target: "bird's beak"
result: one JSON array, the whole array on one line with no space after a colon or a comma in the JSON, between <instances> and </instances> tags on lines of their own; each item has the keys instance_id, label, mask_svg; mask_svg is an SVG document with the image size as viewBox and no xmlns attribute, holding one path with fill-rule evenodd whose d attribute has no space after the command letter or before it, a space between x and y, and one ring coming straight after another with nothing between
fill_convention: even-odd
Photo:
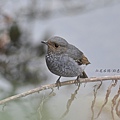
<instances>
[{"instance_id":1,"label":"bird's beak","mask_svg":"<svg viewBox=\"0 0 120 120\"><path fill-rule=\"evenodd\" d=\"M41 41L41 43L43 43L47 45L48 44L47 41Z\"/></svg>"}]
</instances>

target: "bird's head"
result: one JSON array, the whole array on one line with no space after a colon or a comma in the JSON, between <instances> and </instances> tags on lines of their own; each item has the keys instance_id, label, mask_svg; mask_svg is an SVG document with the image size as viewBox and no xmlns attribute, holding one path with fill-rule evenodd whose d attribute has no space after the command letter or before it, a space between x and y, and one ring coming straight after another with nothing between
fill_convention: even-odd
<instances>
[{"instance_id":1,"label":"bird's head","mask_svg":"<svg viewBox=\"0 0 120 120\"><path fill-rule=\"evenodd\" d=\"M49 39L47 40L49 41L42 41L42 43L46 44L48 47L48 52L50 52L58 54L63 53L67 50L68 42L64 39L60 37L56 36L53 37Z\"/></svg>"}]
</instances>

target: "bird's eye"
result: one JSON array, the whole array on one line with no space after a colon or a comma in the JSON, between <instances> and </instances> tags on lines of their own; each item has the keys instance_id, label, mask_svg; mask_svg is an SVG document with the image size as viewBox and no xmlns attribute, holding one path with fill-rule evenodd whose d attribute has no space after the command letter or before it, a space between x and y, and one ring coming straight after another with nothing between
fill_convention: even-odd
<instances>
[{"instance_id":1,"label":"bird's eye","mask_svg":"<svg viewBox=\"0 0 120 120\"><path fill-rule=\"evenodd\" d=\"M59 45L55 43L54 45L57 49L59 46Z\"/></svg>"}]
</instances>

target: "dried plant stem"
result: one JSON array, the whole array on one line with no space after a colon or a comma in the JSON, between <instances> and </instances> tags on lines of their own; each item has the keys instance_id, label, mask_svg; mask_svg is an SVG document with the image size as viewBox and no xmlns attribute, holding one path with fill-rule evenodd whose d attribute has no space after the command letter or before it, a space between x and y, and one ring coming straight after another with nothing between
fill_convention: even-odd
<instances>
[{"instance_id":1,"label":"dried plant stem","mask_svg":"<svg viewBox=\"0 0 120 120\"><path fill-rule=\"evenodd\" d=\"M54 84L44 85L34 89L24 92L20 94L15 95L7 98L0 101L0 105L3 104L4 104L10 101L15 100L19 98L24 97L28 95L32 94L36 92L43 91L41 90L53 89L54 87L58 87L56 83ZM87 78L83 79L79 79L80 83L93 82L103 81L112 80L120 80L120 75L116 75L114 76L110 76L96 77ZM73 84L77 81L75 80L69 80L67 81L61 82L61 86L63 86Z\"/></svg>"},{"instance_id":2,"label":"dried plant stem","mask_svg":"<svg viewBox=\"0 0 120 120\"><path fill-rule=\"evenodd\" d=\"M96 100L98 90L99 90L102 84L102 81L99 85L95 85L94 88L93 92L94 94L94 98L92 102L91 108L92 114L91 120L94 120L94 108Z\"/></svg>"},{"instance_id":3,"label":"dried plant stem","mask_svg":"<svg viewBox=\"0 0 120 120\"><path fill-rule=\"evenodd\" d=\"M105 100L96 118L98 118L100 115L104 107L107 103L112 89L114 87L117 85L117 81L119 80L115 80L115 82L111 84L108 88L105 96Z\"/></svg>"}]
</instances>

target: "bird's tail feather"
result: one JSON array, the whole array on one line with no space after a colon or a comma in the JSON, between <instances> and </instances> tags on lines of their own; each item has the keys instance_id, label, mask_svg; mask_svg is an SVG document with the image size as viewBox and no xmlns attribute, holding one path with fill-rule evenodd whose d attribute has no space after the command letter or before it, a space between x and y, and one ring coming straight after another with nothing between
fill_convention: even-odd
<instances>
[{"instance_id":1,"label":"bird's tail feather","mask_svg":"<svg viewBox=\"0 0 120 120\"><path fill-rule=\"evenodd\" d=\"M82 75L80 75L80 78L88 78L87 74L83 71Z\"/></svg>"}]
</instances>

